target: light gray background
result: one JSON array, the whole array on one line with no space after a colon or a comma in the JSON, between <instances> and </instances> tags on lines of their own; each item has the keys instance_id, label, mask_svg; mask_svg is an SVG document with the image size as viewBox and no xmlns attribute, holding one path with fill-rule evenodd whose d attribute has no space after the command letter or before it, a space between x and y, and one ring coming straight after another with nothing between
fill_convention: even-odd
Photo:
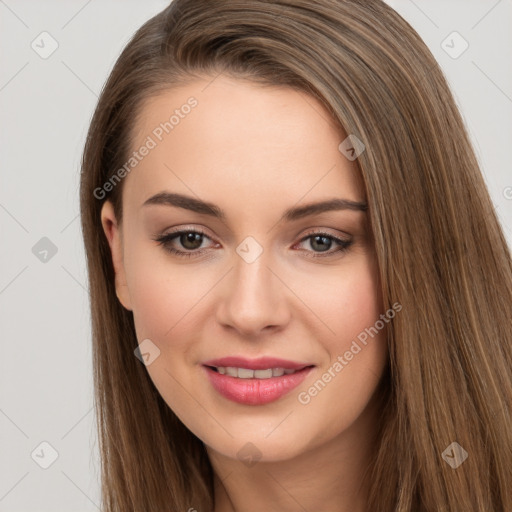
<instances>
[{"instance_id":1,"label":"light gray background","mask_svg":"<svg viewBox=\"0 0 512 512\"><path fill-rule=\"evenodd\" d=\"M1 167L0 206L1 246L0 255L0 317L2 352L0 365L0 512L89 511L99 510L99 462L93 410L91 353L87 283L78 211L79 162L88 125L99 92L117 56L138 26L165 7L168 1L100 0L36 1L0 0L0 48L2 65L0 71L0 163ZM511 42L512 0L389 0L390 4L412 24L427 43L444 70L461 108L508 240L512 246L512 99ZM30 45L45 30L59 43L56 51L44 60ZM45 236L57 247L57 253L43 262L31 250ZM470 45L456 60L446 53L442 45L457 53L463 41L449 34L456 30ZM41 443L49 443L59 456L46 470L38 464L51 462L51 449Z\"/></svg>"}]
</instances>

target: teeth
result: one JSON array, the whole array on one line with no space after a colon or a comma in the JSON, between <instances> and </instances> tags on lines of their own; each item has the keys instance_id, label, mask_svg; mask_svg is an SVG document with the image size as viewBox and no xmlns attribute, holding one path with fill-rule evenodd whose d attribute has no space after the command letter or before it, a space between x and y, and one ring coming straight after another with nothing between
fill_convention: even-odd
<instances>
[{"instance_id":1,"label":"teeth","mask_svg":"<svg viewBox=\"0 0 512 512\"><path fill-rule=\"evenodd\" d=\"M254 377L257 378L264 379L271 378L273 375L273 371L272 369L269 369L265 370L255 370L254 373ZM239 371L239 376L240 374L240 369Z\"/></svg>"},{"instance_id":2,"label":"teeth","mask_svg":"<svg viewBox=\"0 0 512 512\"><path fill-rule=\"evenodd\" d=\"M233 367L226 367L225 369L225 373L230 376L234 377L238 377L238 369Z\"/></svg>"},{"instance_id":3,"label":"teeth","mask_svg":"<svg viewBox=\"0 0 512 512\"><path fill-rule=\"evenodd\" d=\"M218 373L223 374L234 377L245 379L257 378L258 379L267 379L273 377L277 377L281 376L285 374L288 375L293 373L297 370L290 369L278 368L272 368L261 370L255 370L243 368L229 367L216 367Z\"/></svg>"},{"instance_id":4,"label":"teeth","mask_svg":"<svg viewBox=\"0 0 512 512\"><path fill-rule=\"evenodd\" d=\"M254 377L254 370L241 368L233 368L233 370L238 373L237 374L238 378L243 378L245 379Z\"/></svg>"}]
</instances>

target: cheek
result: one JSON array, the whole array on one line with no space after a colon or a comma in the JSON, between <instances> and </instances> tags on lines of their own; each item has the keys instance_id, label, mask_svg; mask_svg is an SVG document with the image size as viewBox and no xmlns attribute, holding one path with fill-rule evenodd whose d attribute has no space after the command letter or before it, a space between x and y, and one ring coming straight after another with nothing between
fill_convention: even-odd
<instances>
[{"instance_id":1,"label":"cheek","mask_svg":"<svg viewBox=\"0 0 512 512\"><path fill-rule=\"evenodd\" d=\"M322 436L327 438L348 427L362 412L375 391L388 358L386 322L379 321L383 312L381 295L376 267L370 259L366 259L332 281L328 301L322 301L321 296L327 290L317 289L314 295L323 320L333 332L324 336L321 342L328 355L323 366L317 375L317 380L303 388L299 401L304 409L304 419L306 423L315 423L315 415L325 415L326 410L332 421L329 427L322 431ZM332 293L335 288L337 294Z\"/></svg>"},{"instance_id":2,"label":"cheek","mask_svg":"<svg viewBox=\"0 0 512 512\"><path fill-rule=\"evenodd\" d=\"M309 283L307 289L303 289L303 295L308 297L308 304L314 312L323 322L328 329L324 329L323 344L332 359L347 350L353 340L378 320L382 310L382 302L376 266L371 259L368 257L359 259L351 265L332 273L329 279L318 279L315 286Z\"/></svg>"},{"instance_id":3,"label":"cheek","mask_svg":"<svg viewBox=\"0 0 512 512\"><path fill-rule=\"evenodd\" d=\"M137 334L139 341L146 338L153 340L161 349L165 348L165 341L173 338L176 332L182 331L193 316L192 312L204 293L203 287L199 286L198 277L182 267L176 265L172 267L166 259L166 255L159 254L164 249L157 249L153 247L146 250L134 250L126 262L127 274L127 280Z\"/></svg>"}]
</instances>

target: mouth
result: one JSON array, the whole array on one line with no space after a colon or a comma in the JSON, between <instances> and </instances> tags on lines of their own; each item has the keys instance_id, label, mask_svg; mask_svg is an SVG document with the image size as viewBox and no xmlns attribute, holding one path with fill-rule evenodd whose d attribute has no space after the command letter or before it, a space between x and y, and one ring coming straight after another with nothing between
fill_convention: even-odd
<instances>
[{"instance_id":1,"label":"mouth","mask_svg":"<svg viewBox=\"0 0 512 512\"><path fill-rule=\"evenodd\" d=\"M225 367L221 366L217 367L213 366L207 366L210 368L220 374L241 379L268 379L274 377L280 377L284 375L291 375L309 366L298 369L291 369L279 367L273 368L253 370L255 369L232 367Z\"/></svg>"},{"instance_id":2,"label":"mouth","mask_svg":"<svg viewBox=\"0 0 512 512\"><path fill-rule=\"evenodd\" d=\"M300 363L273 358L262 358L255 360L231 357L218 360L207 361L202 365L213 388L225 398L238 403L248 405L263 405L277 400L287 394L301 383L313 369L316 365Z\"/></svg>"}]
</instances>

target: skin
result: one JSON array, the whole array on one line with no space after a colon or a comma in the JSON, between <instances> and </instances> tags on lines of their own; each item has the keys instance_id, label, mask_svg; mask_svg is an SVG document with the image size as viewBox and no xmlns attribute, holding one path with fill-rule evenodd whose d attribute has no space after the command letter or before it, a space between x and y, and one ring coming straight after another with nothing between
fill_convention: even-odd
<instances>
[{"instance_id":1,"label":"skin","mask_svg":"<svg viewBox=\"0 0 512 512\"><path fill-rule=\"evenodd\" d=\"M329 211L288 222L278 222L285 209L336 197L365 202L365 190L356 163L348 160L337 148L345 136L314 98L288 88L266 87L222 76L212 81L210 76L148 98L134 129L133 150L139 148L149 134L192 95L199 103L123 180L123 224L118 224L109 201L102 208L102 224L111 248L116 275L117 296L125 308L133 312L138 340L150 339L161 353L146 369L163 398L185 425L205 443L215 474L215 512L267 510L284 512L300 510L363 511L368 482L363 474L374 453L373 437L378 423L379 403L374 395L388 358L385 327L307 404L299 403L298 394L308 390L365 329L374 325L383 311L374 247L365 212L346 210ZM249 357L272 356L317 365L303 383L275 402L260 406L242 405L224 398L213 389L200 364L205 360L232 355ZM201 255L186 259L170 254L154 238L167 233L173 228L202 229L207 236L195 246L206 251ZM216 204L226 212L226 221L177 207L164 205L141 206L150 196L165 191L184 194ZM249 265L235 250L250 235L262 246L263 254ZM319 246L313 238L303 239L313 231L354 242L345 252L338 252L334 238ZM239 460L236 453L250 441L248 451L259 452L261 459L250 466ZM193 252L176 238L169 244L178 250Z\"/></svg>"}]
</instances>

